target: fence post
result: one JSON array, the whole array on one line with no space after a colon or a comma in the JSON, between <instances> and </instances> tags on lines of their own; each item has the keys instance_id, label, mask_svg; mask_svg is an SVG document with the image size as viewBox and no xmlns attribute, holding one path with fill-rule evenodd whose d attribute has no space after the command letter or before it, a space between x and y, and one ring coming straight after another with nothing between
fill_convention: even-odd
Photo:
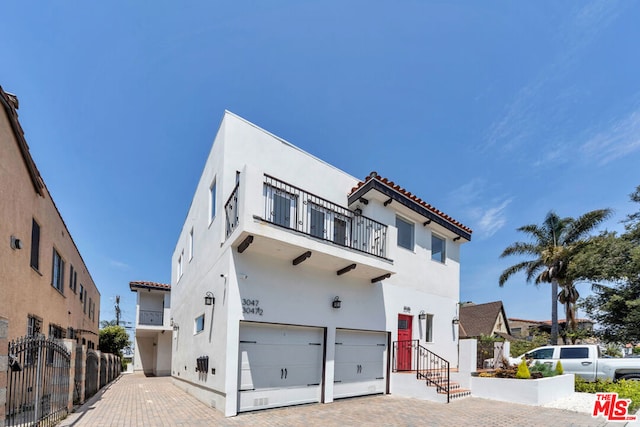
<instances>
[{"instance_id":1,"label":"fence post","mask_svg":"<svg viewBox=\"0 0 640 427\"><path fill-rule=\"evenodd\" d=\"M87 363L87 349L86 345L82 345L78 344L76 347L76 351L82 353L80 358L81 362L79 384L79 403L81 404L85 402L86 390L86 385Z\"/></svg>"},{"instance_id":2,"label":"fence post","mask_svg":"<svg viewBox=\"0 0 640 427\"><path fill-rule=\"evenodd\" d=\"M8 349L8 327L9 323L8 318L0 317L0 426L4 426L6 416L5 409L7 394Z\"/></svg>"},{"instance_id":3,"label":"fence post","mask_svg":"<svg viewBox=\"0 0 640 427\"><path fill-rule=\"evenodd\" d=\"M70 361L68 373L69 383L69 390L67 402L67 407L68 413L71 413L73 409L73 399L75 387L75 370L76 356L75 352L77 347L75 341L70 339L65 339L61 341L63 345L70 354Z\"/></svg>"}]
</instances>

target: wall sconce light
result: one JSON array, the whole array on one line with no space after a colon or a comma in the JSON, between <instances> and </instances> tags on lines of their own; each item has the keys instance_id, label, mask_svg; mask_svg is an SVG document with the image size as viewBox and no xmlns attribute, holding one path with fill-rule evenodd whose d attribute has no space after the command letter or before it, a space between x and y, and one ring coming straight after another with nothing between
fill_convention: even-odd
<instances>
[{"instance_id":1,"label":"wall sconce light","mask_svg":"<svg viewBox=\"0 0 640 427\"><path fill-rule=\"evenodd\" d=\"M332 307L338 309L341 307L341 301L337 295L333 300L332 303Z\"/></svg>"},{"instance_id":2,"label":"wall sconce light","mask_svg":"<svg viewBox=\"0 0 640 427\"><path fill-rule=\"evenodd\" d=\"M425 320L426 318L426 314L424 310L422 310L420 311L418 316L419 320Z\"/></svg>"},{"instance_id":3,"label":"wall sconce light","mask_svg":"<svg viewBox=\"0 0 640 427\"><path fill-rule=\"evenodd\" d=\"M362 209L359 207L355 209L354 212L357 215L362 215Z\"/></svg>"},{"instance_id":4,"label":"wall sconce light","mask_svg":"<svg viewBox=\"0 0 640 427\"><path fill-rule=\"evenodd\" d=\"M212 293L210 292L206 292L204 299L205 303L205 305L209 306L214 304L215 302L215 298L214 298Z\"/></svg>"},{"instance_id":5,"label":"wall sconce light","mask_svg":"<svg viewBox=\"0 0 640 427\"><path fill-rule=\"evenodd\" d=\"M10 243L11 248L15 250L17 250L22 249L23 245L21 240L20 239L15 237L16 236L11 236Z\"/></svg>"},{"instance_id":6,"label":"wall sconce light","mask_svg":"<svg viewBox=\"0 0 640 427\"><path fill-rule=\"evenodd\" d=\"M458 317L459 316L454 316L452 320L452 324L456 325L460 323L460 321Z\"/></svg>"}]
</instances>

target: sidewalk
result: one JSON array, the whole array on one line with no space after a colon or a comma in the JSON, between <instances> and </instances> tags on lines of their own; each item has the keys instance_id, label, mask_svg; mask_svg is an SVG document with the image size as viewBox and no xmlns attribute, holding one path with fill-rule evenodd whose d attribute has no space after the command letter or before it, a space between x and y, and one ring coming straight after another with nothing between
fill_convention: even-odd
<instances>
[{"instance_id":1,"label":"sidewalk","mask_svg":"<svg viewBox=\"0 0 640 427\"><path fill-rule=\"evenodd\" d=\"M100 392L62 422L59 426L88 427L115 426L250 426L254 427L269 426L483 426L538 426L542 427L555 426L623 426L624 423L606 423L603 418L594 418L587 414L557 409L511 404L476 398L467 398L444 404L385 395L347 399L328 404L314 404L246 413L227 419L218 411L209 407L173 385L170 377L145 377L140 374L124 374Z\"/></svg>"}]
</instances>

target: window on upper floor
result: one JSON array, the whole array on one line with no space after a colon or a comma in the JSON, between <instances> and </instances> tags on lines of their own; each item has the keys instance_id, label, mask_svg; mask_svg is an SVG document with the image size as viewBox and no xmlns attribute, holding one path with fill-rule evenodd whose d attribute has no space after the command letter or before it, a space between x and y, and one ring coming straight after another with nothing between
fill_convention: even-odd
<instances>
[{"instance_id":1,"label":"window on upper floor","mask_svg":"<svg viewBox=\"0 0 640 427\"><path fill-rule=\"evenodd\" d=\"M396 226L398 231L397 236L397 242L398 246L411 250L415 249L414 248L414 224L407 221L397 216L396 217Z\"/></svg>"},{"instance_id":2,"label":"window on upper floor","mask_svg":"<svg viewBox=\"0 0 640 427\"><path fill-rule=\"evenodd\" d=\"M310 234L315 237L323 239L325 238L325 212L318 206L310 205L309 211L309 215L310 225L309 223L310 230Z\"/></svg>"},{"instance_id":3,"label":"window on upper floor","mask_svg":"<svg viewBox=\"0 0 640 427\"><path fill-rule=\"evenodd\" d=\"M206 315L202 314L194 319L194 334L196 334L203 331L204 329L204 322L205 316Z\"/></svg>"},{"instance_id":4,"label":"window on upper floor","mask_svg":"<svg viewBox=\"0 0 640 427\"><path fill-rule=\"evenodd\" d=\"M75 293L77 292L77 272L74 268L73 265L70 264L69 286L71 290Z\"/></svg>"},{"instance_id":5,"label":"window on upper floor","mask_svg":"<svg viewBox=\"0 0 640 427\"><path fill-rule=\"evenodd\" d=\"M52 274L52 286L58 290L58 291L63 292L64 270L64 261L54 247L53 251Z\"/></svg>"},{"instance_id":6,"label":"window on upper floor","mask_svg":"<svg viewBox=\"0 0 640 427\"><path fill-rule=\"evenodd\" d=\"M81 283L80 285L80 289L79 296L80 301L83 301L84 297L84 287Z\"/></svg>"},{"instance_id":7,"label":"window on upper floor","mask_svg":"<svg viewBox=\"0 0 640 427\"><path fill-rule=\"evenodd\" d=\"M31 246L30 263L31 267L37 270L39 269L39 257L40 235L40 227L38 223L32 218L32 227Z\"/></svg>"},{"instance_id":8,"label":"window on upper floor","mask_svg":"<svg viewBox=\"0 0 640 427\"><path fill-rule=\"evenodd\" d=\"M217 185L215 177L209 189L209 218L210 222L212 222L216 215L216 201Z\"/></svg>"},{"instance_id":9,"label":"window on upper floor","mask_svg":"<svg viewBox=\"0 0 640 427\"><path fill-rule=\"evenodd\" d=\"M86 314L87 312L87 301L88 297L87 296L87 292L85 288L84 292L83 303L83 313Z\"/></svg>"},{"instance_id":10,"label":"window on upper floor","mask_svg":"<svg viewBox=\"0 0 640 427\"><path fill-rule=\"evenodd\" d=\"M177 264L177 272L176 270L177 276L177 281L179 281L183 274L183 263L184 251L182 251L178 259Z\"/></svg>"},{"instance_id":11,"label":"window on upper floor","mask_svg":"<svg viewBox=\"0 0 640 427\"><path fill-rule=\"evenodd\" d=\"M446 241L442 238L433 234L432 233L431 244L431 253L432 251L431 259L439 262L444 263L446 259Z\"/></svg>"},{"instance_id":12,"label":"window on upper floor","mask_svg":"<svg viewBox=\"0 0 640 427\"><path fill-rule=\"evenodd\" d=\"M193 258L194 246L194 231L193 227L192 227L189 233L189 246L188 244L189 252L189 260L190 262Z\"/></svg>"},{"instance_id":13,"label":"window on upper floor","mask_svg":"<svg viewBox=\"0 0 640 427\"><path fill-rule=\"evenodd\" d=\"M296 211L296 196L277 189L273 189L271 200L272 205L270 212L271 217L270 220L274 223L287 228L293 228L295 223Z\"/></svg>"}]
</instances>

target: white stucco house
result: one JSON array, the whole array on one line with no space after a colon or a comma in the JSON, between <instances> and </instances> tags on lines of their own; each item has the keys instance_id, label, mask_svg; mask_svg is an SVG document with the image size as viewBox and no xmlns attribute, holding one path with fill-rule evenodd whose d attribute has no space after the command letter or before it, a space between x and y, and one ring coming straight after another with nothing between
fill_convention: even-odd
<instances>
[{"instance_id":1,"label":"white stucco house","mask_svg":"<svg viewBox=\"0 0 640 427\"><path fill-rule=\"evenodd\" d=\"M460 246L471 239L472 230L392 182L372 172L363 182L230 112L225 113L172 255L172 279L173 355L171 371L175 384L229 416L245 411L310 402L328 403L339 398L378 393L402 393L401 380L393 378L396 371L427 369L426 354L437 354L440 365L455 368L458 362L458 317ZM416 383L416 374L405 376Z\"/></svg>"},{"instance_id":2,"label":"white stucco house","mask_svg":"<svg viewBox=\"0 0 640 427\"><path fill-rule=\"evenodd\" d=\"M169 376L171 372L172 330L170 311L171 307L171 285L146 281L132 281L130 285L130 290L136 293L136 302L135 341L133 363L133 371L140 371L149 376Z\"/></svg>"}]
</instances>

